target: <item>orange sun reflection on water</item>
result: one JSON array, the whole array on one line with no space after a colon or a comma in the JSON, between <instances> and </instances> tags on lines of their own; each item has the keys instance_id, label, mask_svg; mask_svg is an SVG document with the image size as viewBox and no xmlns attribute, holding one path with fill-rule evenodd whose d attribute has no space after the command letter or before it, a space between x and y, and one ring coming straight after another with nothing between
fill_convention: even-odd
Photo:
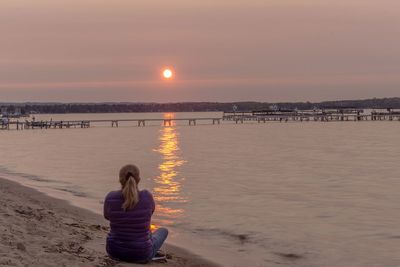
<instances>
[{"instance_id":1,"label":"orange sun reflection on water","mask_svg":"<svg viewBox=\"0 0 400 267\"><path fill-rule=\"evenodd\" d=\"M159 147L155 151L159 152L162 158L162 162L158 166L160 173L155 179L154 196L157 206L157 214L165 221L162 223L171 224L174 219L182 215L184 210L180 204L187 201L182 192L182 182L184 179L179 172L179 167L183 165L186 161L180 156L179 138L179 134L177 131L176 124L172 122L171 126L163 127L160 131L160 135L159 139L160 143ZM174 114L166 113L168 114L164 114L164 118L169 119L173 118Z\"/></svg>"}]
</instances>

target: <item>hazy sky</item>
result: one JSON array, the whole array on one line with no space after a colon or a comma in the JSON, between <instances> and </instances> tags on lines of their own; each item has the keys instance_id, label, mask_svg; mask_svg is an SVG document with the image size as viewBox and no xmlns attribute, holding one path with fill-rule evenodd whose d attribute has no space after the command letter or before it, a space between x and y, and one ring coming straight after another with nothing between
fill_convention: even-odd
<instances>
[{"instance_id":1,"label":"hazy sky","mask_svg":"<svg viewBox=\"0 0 400 267\"><path fill-rule=\"evenodd\" d=\"M239 100L282 101L368 98L373 97L400 96L400 1L394 0L164 0L0 0L0 102L5 101L129 101L164 102L187 101L234 101ZM163 66L172 66L176 72L175 80L167 83L161 79L160 73Z\"/></svg>"}]
</instances>

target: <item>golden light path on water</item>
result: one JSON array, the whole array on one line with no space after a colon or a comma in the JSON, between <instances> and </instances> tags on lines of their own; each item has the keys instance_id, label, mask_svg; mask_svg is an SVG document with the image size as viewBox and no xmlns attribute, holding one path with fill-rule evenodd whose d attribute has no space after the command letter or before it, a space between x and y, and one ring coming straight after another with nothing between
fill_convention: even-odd
<instances>
[{"instance_id":1,"label":"golden light path on water","mask_svg":"<svg viewBox=\"0 0 400 267\"><path fill-rule=\"evenodd\" d=\"M182 215L184 211L180 204L187 201L182 192L182 182L184 179L179 172L179 167L183 165L186 161L181 156L179 144L179 134L177 130L175 122L171 122L171 126L166 126L161 128L159 137L160 145L155 151L159 152L162 158L162 160L158 167L160 172L155 181L155 185L153 189L157 213L163 224L169 224L173 223L173 220ZM165 119L173 118L174 114L168 113L164 114Z\"/></svg>"}]
</instances>

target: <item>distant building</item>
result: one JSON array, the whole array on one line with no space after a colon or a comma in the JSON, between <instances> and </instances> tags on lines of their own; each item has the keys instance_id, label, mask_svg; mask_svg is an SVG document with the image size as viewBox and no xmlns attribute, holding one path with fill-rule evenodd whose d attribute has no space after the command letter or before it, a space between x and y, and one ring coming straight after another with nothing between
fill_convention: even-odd
<instances>
[{"instance_id":1,"label":"distant building","mask_svg":"<svg viewBox=\"0 0 400 267\"><path fill-rule=\"evenodd\" d=\"M7 116L8 114L7 107L1 107L1 110L0 114L3 116Z\"/></svg>"},{"instance_id":2,"label":"distant building","mask_svg":"<svg viewBox=\"0 0 400 267\"><path fill-rule=\"evenodd\" d=\"M16 107L13 115L16 116L21 116L22 115L21 108L20 107Z\"/></svg>"},{"instance_id":3,"label":"distant building","mask_svg":"<svg viewBox=\"0 0 400 267\"><path fill-rule=\"evenodd\" d=\"M26 114L24 114L21 107L17 107L13 108L13 111L9 111L9 109L10 108L2 106L4 107L0 107L0 113L1 117L16 118L18 118L23 117L28 115Z\"/></svg>"}]
</instances>

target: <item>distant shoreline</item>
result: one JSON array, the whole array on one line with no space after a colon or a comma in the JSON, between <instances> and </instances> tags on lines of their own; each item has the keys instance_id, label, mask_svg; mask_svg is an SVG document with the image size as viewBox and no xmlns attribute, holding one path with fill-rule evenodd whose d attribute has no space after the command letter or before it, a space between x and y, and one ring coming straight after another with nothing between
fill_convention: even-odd
<instances>
[{"instance_id":1,"label":"distant shoreline","mask_svg":"<svg viewBox=\"0 0 400 267\"><path fill-rule=\"evenodd\" d=\"M0 103L1 112L7 112L12 113L17 110L23 113L42 114L90 113L130 113L153 112L229 112L234 110L241 111L264 110L273 107L281 109L294 109L303 110L337 108L383 109L391 108L394 109L400 109L400 97L394 97L390 98L377 98L357 100L343 100L316 102L259 102L251 101L229 102L188 102L166 103L151 103L137 102L133 103L123 102L91 103L58 103L54 102L44 103L35 102L5 103Z\"/></svg>"}]
</instances>

